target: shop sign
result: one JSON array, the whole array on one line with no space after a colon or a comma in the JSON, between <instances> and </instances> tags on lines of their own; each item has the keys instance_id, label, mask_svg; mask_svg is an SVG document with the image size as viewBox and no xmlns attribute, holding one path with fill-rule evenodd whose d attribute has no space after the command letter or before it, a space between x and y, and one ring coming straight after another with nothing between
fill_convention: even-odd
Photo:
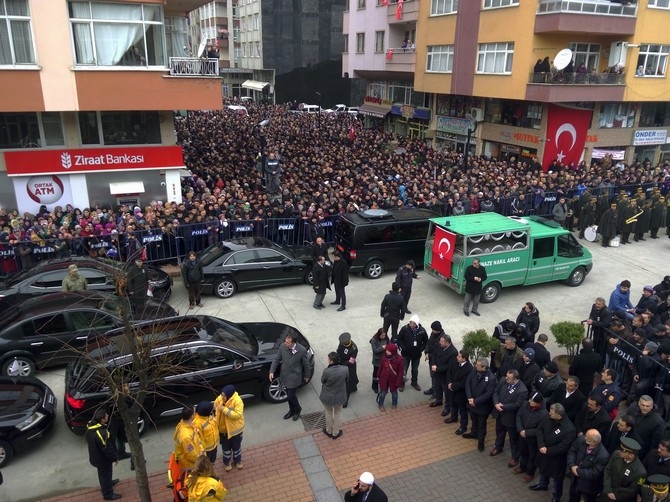
<instances>
[{"instance_id":1,"label":"shop sign","mask_svg":"<svg viewBox=\"0 0 670 502\"><path fill-rule=\"evenodd\" d=\"M663 129L653 130L643 130L639 129L634 131L633 146L644 145L653 145L662 144L666 143L667 134L667 130Z\"/></svg>"},{"instance_id":2,"label":"shop sign","mask_svg":"<svg viewBox=\"0 0 670 502\"><path fill-rule=\"evenodd\" d=\"M535 145L539 144L539 135L518 131L519 132L514 132L507 130L500 130L500 138L504 141L512 141L516 143L524 144L531 144Z\"/></svg>"},{"instance_id":3,"label":"shop sign","mask_svg":"<svg viewBox=\"0 0 670 502\"><path fill-rule=\"evenodd\" d=\"M42 174L52 174L102 172L111 170L120 171L142 169L153 169L180 168L184 166L183 153L180 146L169 146L165 147L116 147L81 149L48 149L25 151L4 151L7 175L12 176L20 176Z\"/></svg>"},{"instance_id":4,"label":"shop sign","mask_svg":"<svg viewBox=\"0 0 670 502\"><path fill-rule=\"evenodd\" d=\"M462 135L465 136L468 134L468 130L470 126L470 120L463 118L452 117L444 116L437 116L437 120L436 129L438 131Z\"/></svg>"}]
</instances>

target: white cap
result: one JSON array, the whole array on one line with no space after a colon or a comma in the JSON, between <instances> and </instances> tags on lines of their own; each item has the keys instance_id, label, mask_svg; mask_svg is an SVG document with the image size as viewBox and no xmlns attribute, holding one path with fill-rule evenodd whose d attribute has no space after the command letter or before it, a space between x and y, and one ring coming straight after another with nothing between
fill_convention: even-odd
<instances>
[{"instance_id":1,"label":"white cap","mask_svg":"<svg viewBox=\"0 0 670 502\"><path fill-rule=\"evenodd\" d=\"M372 473L366 471L361 474L359 480L363 483L367 485L372 485L374 482L374 477Z\"/></svg>"},{"instance_id":2,"label":"white cap","mask_svg":"<svg viewBox=\"0 0 670 502\"><path fill-rule=\"evenodd\" d=\"M415 314L410 317L410 322L413 322L418 325L420 324L419 317L419 316Z\"/></svg>"}]
</instances>

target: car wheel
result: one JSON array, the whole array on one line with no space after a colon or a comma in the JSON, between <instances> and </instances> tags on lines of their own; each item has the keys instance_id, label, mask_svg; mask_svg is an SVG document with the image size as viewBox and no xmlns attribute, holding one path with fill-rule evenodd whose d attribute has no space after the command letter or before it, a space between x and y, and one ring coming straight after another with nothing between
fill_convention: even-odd
<instances>
[{"instance_id":1,"label":"car wheel","mask_svg":"<svg viewBox=\"0 0 670 502\"><path fill-rule=\"evenodd\" d=\"M236 291L237 287L234 281L227 279L222 279L216 283L214 290L215 295L220 298L228 298L234 295Z\"/></svg>"},{"instance_id":2,"label":"car wheel","mask_svg":"<svg viewBox=\"0 0 670 502\"><path fill-rule=\"evenodd\" d=\"M304 282L310 285L313 285L313 273L312 269L311 269L307 271L304 277Z\"/></svg>"},{"instance_id":3,"label":"car wheel","mask_svg":"<svg viewBox=\"0 0 670 502\"><path fill-rule=\"evenodd\" d=\"M378 260L373 260L366 265L364 272L365 276L370 279L376 279L380 278L384 271L384 266L382 262Z\"/></svg>"},{"instance_id":4,"label":"car wheel","mask_svg":"<svg viewBox=\"0 0 670 502\"><path fill-rule=\"evenodd\" d=\"M496 282L491 282L484 287L480 295L480 302L485 303L491 303L497 300L500 294L501 288L500 283Z\"/></svg>"},{"instance_id":5,"label":"car wheel","mask_svg":"<svg viewBox=\"0 0 670 502\"><path fill-rule=\"evenodd\" d=\"M287 398L286 390L279 377L276 377L275 379L267 383L263 389L263 395L264 399L270 403L275 404L285 402Z\"/></svg>"},{"instance_id":6,"label":"car wheel","mask_svg":"<svg viewBox=\"0 0 670 502\"><path fill-rule=\"evenodd\" d=\"M584 267L578 267L572 272L567 280L567 284L572 287L580 286L584 281L586 276L586 272Z\"/></svg>"},{"instance_id":7,"label":"car wheel","mask_svg":"<svg viewBox=\"0 0 670 502\"><path fill-rule=\"evenodd\" d=\"M10 444L5 441L0 440L0 467L7 465L13 456L13 450Z\"/></svg>"},{"instance_id":8,"label":"car wheel","mask_svg":"<svg viewBox=\"0 0 670 502\"><path fill-rule=\"evenodd\" d=\"M19 356L8 360L3 364L2 374L6 376L19 376L21 377L34 376L35 370L35 365L32 360L24 356Z\"/></svg>"}]
</instances>

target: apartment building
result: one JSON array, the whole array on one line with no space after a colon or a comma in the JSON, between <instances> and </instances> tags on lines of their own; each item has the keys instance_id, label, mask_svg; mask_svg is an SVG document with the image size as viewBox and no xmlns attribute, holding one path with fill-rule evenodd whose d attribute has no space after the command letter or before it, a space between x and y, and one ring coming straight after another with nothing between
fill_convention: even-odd
<instances>
[{"instance_id":1,"label":"apartment building","mask_svg":"<svg viewBox=\"0 0 670 502\"><path fill-rule=\"evenodd\" d=\"M542 0L531 2L516 0L432 0L421 4L418 24L416 88L435 96L435 118L429 131L436 143L463 150L468 130L476 129L476 152L496 157L538 158L546 168L554 159L566 164L611 155L616 159L656 161L670 159L670 145L666 141L670 117L667 61L670 48L670 35L664 28L670 20L669 0L614 1L604 0Z\"/></svg>"},{"instance_id":2,"label":"apartment building","mask_svg":"<svg viewBox=\"0 0 670 502\"><path fill-rule=\"evenodd\" d=\"M184 47L188 47L188 12L200 6L203 0L135 0L95 2L84 0L0 0L0 133L0 203L3 208L16 208L36 214L42 203L51 209L58 205L84 208L96 203L109 205L123 202L142 205L153 199L181 202L180 176L184 167L182 149L177 146L173 123L174 110L222 109L221 86L218 74L218 61L184 54Z\"/></svg>"}]
</instances>

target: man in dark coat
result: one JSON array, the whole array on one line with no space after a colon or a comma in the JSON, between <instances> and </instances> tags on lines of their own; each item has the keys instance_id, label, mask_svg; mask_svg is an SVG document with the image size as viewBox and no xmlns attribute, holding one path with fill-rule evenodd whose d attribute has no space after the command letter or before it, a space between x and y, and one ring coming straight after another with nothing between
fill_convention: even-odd
<instances>
[{"instance_id":1,"label":"man in dark coat","mask_svg":"<svg viewBox=\"0 0 670 502\"><path fill-rule=\"evenodd\" d=\"M594 351L593 346L593 341L585 337L582 341L582 350L574 358L569 368L569 374L578 377L580 382L579 391L585 396L589 396L593 388L595 374L603 370L603 360L602 356Z\"/></svg>"},{"instance_id":2,"label":"man in dark coat","mask_svg":"<svg viewBox=\"0 0 670 502\"><path fill-rule=\"evenodd\" d=\"M395 282L400 286L400 291L405 301L405 312L408 314L412 314L408 307L410 298L411 296L413 280L419 278L415 271L415 264L413 260L408 260L406 264L398 269Z\"/></svg>"},{"instance_id":3,"label":"man in dark coat","mask_svg":"<svg viewBox=\"0 0 670 502\"><path fill-rule=\"evenodd\" d=\"M648 475L658 474L662 474L670 476L670 439L663 439L655 450L651 450L644 459L643 463Z\"/></svg>"},{"instance_id":4,"label":"man in dark coat","mask_svg":"<svg viewBox=\"0 0 670 502\"><path fill-rule=\"evenodd\" d=\"M398 331L399 321L404 319L406 311L405 301L404 298L400 292L400 287L397 282L393 282L391 290L384 297L381 304L381 309L380 316L384 319L383 326L383 331L388 333L388 329L390 326L392 330L390 338L396 344Z\"/></svg>"},{"instance_id":5,"label":"man in dark coat","mask_svg":"<svg viewBox=\"0 0 670 502\"><path fill-rule=\"evenodd\" d=\"M463 435L467 429L468 423L467 400L465 387L469 376L474 370L469 358L469 352L464 350L460 350L456 357L456 362L447 374L448 383L447 387L451 393L451 417L446 419L444 423L454 423L458 422L460 417L459 427L455 432L456 435Z\"/></svg>"},{"instance_id":6,"label":"man in dark coat","mask_svg":"<svg viewBox=\"0 0 670 502\"><path fill-rule=\"evenodd\" d=\"M131 266L127 273L126 291L130 298L139 301L143 301L147 299L148 282L146 272L143 267L143 262L141 259L137 259L134 266Z\"/></svg>"},{"instance_id":7,"label":"man in dark coat","mask_svg":"<svg viewBox=\"0 0 670 502\"><path fill-rule=\"evenodd\" d=\"M550 353L546 348L546 344L548 341L548 336L543 333L537 336L537 341L532 344L528 345L527 348L532 348L535 353L535 361L540 369L544 368L546 364L551 361L551 357Z\"/></svg>"},{"instance_id":8,"label":"man in dark coat","mask_svg":"<svg viewBox=\"0 0 670 502\"><path fill-rule=\"evenodd\" d=\"M463 306L464 315L469 316L471 312L479 317L478 309L481 291L482 291L483 283L487 278L485 267L481 266L479 259L474 259L472 265L467 267L464 274L465 284L465 294ZM470 312L470 305L472 305L472 309Z\"/></svg>"},{"instance_id":9,"label":"man in dark coat","mask_svg":"<svg viewBox=\"0 0 670 502\"><path fill-rule=\"evenodd\" d=\"M634 429L639 439L641 447L640 451L640 455L643 459L649 451L656 449L661 440L664 436L667 426L652 398L648 395L641 395L637 402L633 402L627 407L627 414L634 418L635 424Z\"/></svg>"},{"instance_id":10,"label":"man in dark coat","mask_svg":"<svg viewBox=\"0 0 670 502\"><path fill-rule=\"evenodd\" d=\"M314 309L322 309L326 307L323 304L327 289L330 289L329 280L329 271L327 266L325 257L320 255L313 267L313 289L315 293L315 297L313 305Z\"/></svg>"},{"instance_id":11,"label":"man in dark coat","mask_svg":"<svg viewBox=\"0 0 670 502\"><path fill-rule=\"evenodd\" d=\"M528 397L528 391L524 384L520 380L518 371L514 369L507 370L506 377L500 379L493 394L493 408L492 415L496 422L496 439L494 447L488 455L495 456L503 451L505 440L505 434L509 436L511 454L511 458L508 463L508 467L516 467L519 463L519 439L518 432L516 428L516 414Z\"/></svg>"},{"instance_id":12,"label":"man in dark coat","mask_svg":"<svg viewBox=\"0 0 670 502\"><path fill-rule=\"evenodd\" d=\"M526 348L523 353L523 365L519 371L521 380L529 391L532 387L532 385L540 371L540 368L534 360L535 356L534 350L530 348Z\"/></svg>"},{"instance_id":13,"label":"man in dark coat","mask_svg":"<svg viewBox=\"0 0 670 502\"><path fill-rule=\"evenodd\" d=\"M587 399L579 390L579 379L574 376L569 376L565 383L566 388L564 393L558 401L563 405L566 411L566 415L574 424L575 422L577 414L581 412L584 404L586 403Z\"/></svg>"},{"instance_id":14,"label":"man in dark coat","mask_svg":"<svg viewBox=\"0 0 670 502\"><path fill-rule=\"evenodd\" d=\"M596 298L586 323L593 330L594 350L604 358L606 350L606 336L605 329L609 328L612 322L612 313L606 305L604 297Z\"/></svg>"},{"instance_id":15,"label":"man in dark coat","mask_svg":"<svg viewBox=\"0 0 670 502\"><path fill-rule=\"evenodd\" d=\"M528 488L534 491L547 491L550 479L554 479L552 496L552 500L560 501L562 494L567 461L567 454L569 449L576 437L576 431L574 426L566 416L565 410L561 404L555 403L550 406L549 417L543 420L540 424L537 432L538 456L537 460L540 473L540 479L538 483Z\"/></svg>"},{"instance_id":16,"label":"man in dark coat","mask_svg":"<svg viewBox=\"0 0 670 502\"><path fill-rule=\"evenodd\" d=\"M446 416L451 410L451 393L447 386L447 375L455 361L458 351L453 345L450 336L444 333L440 336L438 348L434 354L433 363L430 367L431 375L433 376L434 392L436 397L435 401L430 404L430 407L436 407L444 405L442 416Z\"/></svg>"},{"instance_id":17,"label":"man in dark coat","mask_svg":"<svg viewBox=\"0 0 670 502\"><path fill-rule=\"evenodd\" d=\"M582 496L586 502L595 502L598 494L602 490L604 471L609 459L609 454L601 442L602 436L597 430L591 429L584 435L577 438L572 444L568 452L567 459L568 475L571 479L569 502L579 502Z\"/></svg>"},{"instance_id":18,"label":"man in dark coat","mask_svg":"<svg viewBox=\"0 0 670 502\"><path fill-rule=\"evenodd\" d=\"M639 459L637 455L640 449L639 443L633 439L625 437L621 441L621 445L619 449L613 453L605 469L602 496L598 499L602 502L614 500L621 502L635 502L641 485L644 483L647 473L642 463Z\"/></svg>"},{"instance_id":19,"label":"man in dark coat","mask_svg":"<svg viewBox=\"0 0 670 502\"><path fill-rule=\"evenodd\" d=\"M524 364L523 357L523 352L517 345L517 339L513 336L508 336L505 340L503 345L498 348L493 358L493 365L496 372L497 379L504 378L509 370L514 369L520 372Z\"/></svg>"},{"instance_id":20,"label":"man in dark coat","mask_svg":"<svg viewBox=\"0 0 670 502\"><path fill-rule=\"evenodd\" d=\"M543 370L541 370L533 384L532 392L540 392L544 398L547 408L552 404L560 401L562 396L565 392L565 384L564 382L558 373L558 368L557 364L551 361L546 364Z\"/></svg>"},{"instance_id":21,"label":"man in dark coat","mask_svg":"<svg viewBox=\"0 0 670 502\"><path fill-rule=\"evenodd\" d=\"M607 435L603 443L610 455L619 448L622 437L628 437L636 440L639 444L640 440L634 430L635 419L628 414L617 417L617 418L610 428Z\"/></svg>"},{"instance_id":22,"label":"man in dark coat","mask_svg":"<svg viewBox=\"0 0 670 502\"><path fill-rule=\"evenodd\" d=\"M496 381L495 377L489 368L489 363L487 359L483 358L478 358L475 367L475 371L470 374L466 383L466 396L472 424L471 432L463 434L464 438L474 438L478 439L478 450L483 452L486 434L487 419L492 409L492 398L496 385Z\"/></svg>"},{"instance_id":23,"label":"man in dark coat","mask_svg":"<svg viewBox=\"0 0 670 502\"><path fill-rule=\"evenodd\" d=\"M279 369L281 382L286 390L289 411L282 417L286 420L293 418L293 422L299 420L302 408L297 397L297 390L304 383L308 383L312 376L307 349L294 339L294 335L290 334L285 336L284 341L280 346L271 365L268 377L270 382L274 381L276 371Z\"/></svg>"},{"instance_id":24,"label":"man in dark coat","mask_svg":"<svg viewBox=\"0 0 670 502\"><path fill-rule=\"evenodd\" d=\"M343 408L347 408L350 394L357 391L357 386L359 382L357 375L357 364L358 348L351 338L351 333L345 332L339 335L339 343L336 351L341 365L347 367L349 373L346 386L347 396L345 403L343 404Z\"/></svg>"},{"instance_id":25,"label":"man in dark coat","mask_svg":"<svg viewBox=\"0 0 670 502\"><path fill-rule=\"evenodd\" d=\"M621 224L621 244L629 244L630 242L629 238L631 232L635 231L635 226L640 212L637 204L637 200L633 198L629 202L620 213L622 215Z\"/></svg>"},{"instance_id":26,"label":"man in dark coat","mask_svg":"<svg viewBox=\"0 0 670 502\"><path fill-rule=\"evenodd\" d=\"M113 464L118 462L119 458L114 443L114 441L107 429L107 424L109 419L109 415L106 409L104 407L96 409L92 420L88 423L86 433L86 439L88 447L89 459L90 464L97 469L99 482L102 494L104 500L116 500L123 497L113 491L113 487L119 480L112 480L113 472Z\"/></svg>"},{"instance_id":27,"label":"man in dark coat","mask_svg":"<svg viewBox=\"0 0 670 502\"><path fill-rule=\"evenodd\" d=\"M608 209L603 214L600 219L598 226L598 233L600 233L602 238L601 245L603 247L610 247L610 241L616 236L617 228L617 207L616 203L612 203Z\"/></svg>"},{"instance_id":28,"label":"man in dark coat","mask_svg":"<svg viewBox=\"0 0 670 502\"><path fill-rule=\"evenodd\" d=\"M603 397L598 394L591 394L586 403L576 417L575 426L579 435L584 435L588 429L597 429L603 437L610 427L611 421L610 417L603 405Z\"/></svg>"},{"instance_id":29,"label":"man in dark coat","mask_svg":"<svg viewBox=\"0 0 670 502\"><path fill-rule=\"evenodd\" d=\"M537 466L536 459L538 454L537 439L537 432L539 425L549 414L543 404L544 400L540 393L536 391L527 402L523 403L518 412L516 418L516 427L519 434L519 452L520 450L519 464L512 470L516 474L526 473L523 477L523 482L528 483L533 480Z\"/></svg>"},{"instance_id":30,"label":"man in dark coat","mask_svg":"<svg viewBox=\"0 0 670 502\"><path fill-rule=\"evenodd\" d=\"M198 260L195 251L189 251L187 258L183 263L181 271L184 282L188 290L189 298L189 307L191 310L195 306L202 307L201 299L202 281L204 279L204 275L202 263Z\"/></svg>"},{"instance_id":31,"label":"man in dark coat","mask_svg":"<svg viewBox=\"0 0 670 502\"><path fill-rule=\"evenodd\" d=\"M346 492L344 498L345 502L388 502L388 497L384 492L374 481L374 476L369 472L363 472L358 480L349 491Z\"/></svg>"},{"instance_id":32,"label":"man in dark coat","mask_svg":"<svg viewBox=\"0 0 670 502\"><path fill-rule=\"evenodd\" d=\"M336 250L333 254L333 256L332 283L335 289L336 298L331 304L341 306L336 310L341 311L346 310L346 296L345 289L349 282L349 266L346 260L343 260L340 252Z\"/></svg>"},{"instance_id":33,"label":"man in dark coat","mask_svg":"<svg viewBox=\"0 0 670 502\"><path fill-rule=\"evenodd\" d=\"M650 217L650 237L653 239L658 239L658 229L666 226L667 222L667 208L664 196L660 196L652 205Z\"/></svg>"},{"instance_id":34,"label":"man in dark coat","mask_svg":"<svg viewBox=\"0 0 670 502\"><path fill-rule=\"evenodd\" d=\"M405 374L405 379L398 390L403 392L407 375L411 367L411 386L416 390L420 392L421 388L418 383L418 372L420 361L428 341L428 337L425 329L421 326L418 315L413 315L407 325L403 326L398 334L397 343L404 360Z\"/></svg>"},{"instance_id":35,"label":"man in dark coat","mask_svg":"<svg viewBox=\"0 0 670 502\"><path fill-rule=\"evenodd\" d=\"M431 325L431 330L424 354L428 362L429 368L433 368L435 352L440 349L439 342L440 338L444 332L441 323L436 320ZM431 380L432 384L430 388L424 391L424 394L435 398L435 374L431 371ZM448 403L445 403L445 409L449 408Z\"/></svg>"}]
</instances>

